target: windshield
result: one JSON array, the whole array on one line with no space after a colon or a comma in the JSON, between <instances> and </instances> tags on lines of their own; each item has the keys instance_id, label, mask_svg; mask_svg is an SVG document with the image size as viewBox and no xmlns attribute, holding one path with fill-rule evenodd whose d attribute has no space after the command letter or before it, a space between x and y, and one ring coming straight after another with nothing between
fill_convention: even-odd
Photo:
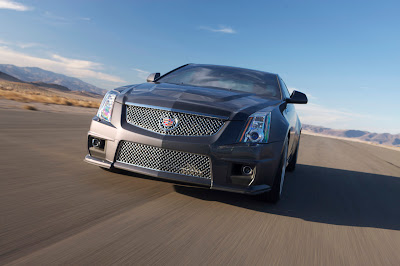
<instances>
[{"instance_id":1,"label":"windshield","mask_svg":"<svg viewBox=\"0 0 400 266\"><path fill-rule=\"evenodd\" d=\"M182 68L178 69L156 81L158 82L182 85L208 87L212 87L251 93L259 95L264 95L273 98L281 99L280 91L276 75L264 72L252 70L220 66L198 65L189 65Z\"/></svg>"}]
</instances>

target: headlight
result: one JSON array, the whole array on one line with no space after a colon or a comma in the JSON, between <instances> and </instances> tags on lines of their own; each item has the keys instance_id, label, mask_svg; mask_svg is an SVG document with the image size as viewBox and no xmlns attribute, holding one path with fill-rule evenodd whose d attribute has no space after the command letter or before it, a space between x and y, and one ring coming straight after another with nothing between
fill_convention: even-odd
<instances>
[{"instance_id":1,"label":"headlight","mask_svg":"<svg viewBox=\"0 0 400 266\"><path fill-rule=\"evenodd\" d=\"M107 121L110 122L112 113L112 111L115 99L118 93L114 91L110 91L106 93L98 110L97 115L98 117Z\"/></svg>"},{"instance_id":2,"label":"headlight","mask_svg":"<svg viewBox=\"0 0 400 266\"><path fill-rule=\"evenodd\" d=\"M240 142L266 143L268 142L270 128L271 118L271 112L256 112L249 117L247 121L246 126L240 136L239 141Z\"/></svg>"}]
</instances>

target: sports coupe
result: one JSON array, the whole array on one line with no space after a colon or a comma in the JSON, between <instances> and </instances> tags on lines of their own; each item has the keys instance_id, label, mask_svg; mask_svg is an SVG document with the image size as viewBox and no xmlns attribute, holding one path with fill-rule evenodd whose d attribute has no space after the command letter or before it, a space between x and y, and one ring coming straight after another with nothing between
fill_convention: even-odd
<instances>
[{"instance_id":1,"label":"sports coupe","mask_svg":"<svg viewBox=\"0 0 400 266\"><path fill-rule=\"evenodd\" d=\"M105 95L97 114L92 120L88 134L88 154L85 158L86 162L108 169L121 169L159 178L179 181L213 189L255 195L263 200L276 203L281 197L286 172L295 170L299 147L300 136L302 127L293 104L307 104L307 96L295 90L290 96L288 89L279 75L265 72L235 67L200 64L186 64L161 76L159 72L150 74L146 83L121 87L110 91Z\"/></svg>"}]
</instances>

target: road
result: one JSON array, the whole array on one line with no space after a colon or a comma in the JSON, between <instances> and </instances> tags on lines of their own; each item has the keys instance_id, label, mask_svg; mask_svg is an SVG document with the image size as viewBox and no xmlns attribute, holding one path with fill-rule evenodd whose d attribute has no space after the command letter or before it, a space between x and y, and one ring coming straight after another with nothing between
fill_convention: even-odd
<instances>
[{"instance_id":1,"label":"road","mask_svg":"<svg viewBox=\"0 0 400 266\"><path fill-rule=\"evenodd\" d=\"M282 200L276 205L259 202L248 196L189 187L133 174L112 173L82 162L86 152L86 135L92 115L19 110L0 110L0 264L52 265L56 264L79 265L103 264L176 265L240 264L285 265L400 265L400 152L370 145L334 139L302 135L298 165L296 172L287 174Z\"/></svg>"}]
</instances>

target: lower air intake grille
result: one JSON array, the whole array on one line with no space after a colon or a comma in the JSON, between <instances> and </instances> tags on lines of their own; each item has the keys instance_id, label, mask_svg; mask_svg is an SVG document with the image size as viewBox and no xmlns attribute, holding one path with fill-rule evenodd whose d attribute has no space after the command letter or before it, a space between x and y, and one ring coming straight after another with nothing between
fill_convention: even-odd
<instances>
[{"instance_id":1,"label":"lower air intake grille","mask_svg":"<svg viewBox=\"0 0 400 266\"><path fill-rule=\"evenodd\" d=\"M125 163L154 170L167 172L203 178L207 179L211 179L211 165L210 158L203 155L195 154L172 150L125 141L121 141L117 157L117 162Z\"/></svg>"}]
</instances>

